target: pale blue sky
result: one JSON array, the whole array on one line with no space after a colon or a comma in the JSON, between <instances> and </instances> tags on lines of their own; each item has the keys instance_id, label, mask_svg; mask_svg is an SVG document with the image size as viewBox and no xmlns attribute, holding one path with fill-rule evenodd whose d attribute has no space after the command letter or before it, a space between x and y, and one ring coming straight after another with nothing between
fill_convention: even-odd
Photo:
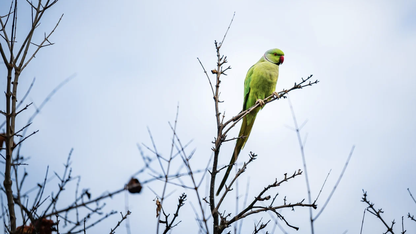
<instances>
[{"instance_id":1,"label":"pale blue sky","mask_svg":"<svg viewBox=\"0 0 416 234\"><path fill-rule=\"evenodd\" d=\"M368 191L370 199L385 210L386 220L399 219L415 210L416 206L408 195L407 187L416 194L414 181L416 160L416 107L414 56L416 52L416 3L408 1L186 1L61 1L46 16L39 30L38 38L51 29L61 14L66 14L51 40L57 44L41 51L21 76L21 95L35 76L36 82L28 100L38 105L52 89L67 77L77 75L53 97L31 126L31 130L40 129L39 133L26 142L23 153L32 158L27 169L33 179L27 184L42 181L47 164L52 171L60 172L70 149L74 148L73 159L73 174L82 176L81 186L90 188L94 196L118 189L142 166L136 143L150 143L146 127L151 129L159 149L166 157L169 153L171 131L167 122L174 120L178 102L180 106L178 132L183 142L193 140L190 150L195 148L194 167L203 167L211 155L211 145L215 132L214 107L208 83L196 58L199 57L207 69L213 69L215 65L214 40L221 40L232 16L237 13L222 50L232 68L222 82L222 108L228 118L238 113L241 109L244 77L249 67L256 62L266 50L277 47L285 51L285 63L281 66L277 90L290 87L301 78L312 74L320 81L319 85L291 93L290 98L300 123L308 121L301 133L308 135L305 149L313 196L317 195L328 171L333 171L317 205L323 204L339 175L352 146L357 146L345 175L327 208L315 224L317 233L358 233L365 204L360 202L363 188ZM240 164L251 150L260 156L242 179L242 186L250 176L250 191L258 191L271 182L302 167L296 134L286 126L293 126L288 101L283 100L270 104L260 112L250 138L239 160ZM156 225L154 195L146 186L140 195L128 196L131 212L130 223L133 232L154 233ZM173 233L196 232L197 227L189 201L196 205L194 193L187 191L189 198L181 216L182 222ZM282 187L278 193L294 202L307 196L303 177ZM283 211L290 223L301 228L299 232L284 227L290 233L309 233L308 211L296 208L296 212ZM364 233L380 233L384 230L382 224L367 213ZM115 226L120 216L116 215L93 229L89 233L105 233ZM108 202L108 209L124 211L125 195L118 195ZM173 213L178 195L184 190L170 186L169 191L175 190L166 209ZM228 163L234 143L224 145L221 164ZM246 231L251 234L252 219L245 222ZM19 22L22 27L27 27L28 19L21 18ZM405 219L410 233L416 226ZM68 199L73 199L72 189L68 188ZM153 190L160 192L160 187L151 183ZM27 122L23 114L18 126ZM234 204L230 203L228 211L234 212ZM5 10L3 1L0 6L2 16ZM126 233L123 225L118 233ZM5 79L1 79L0 84L4 88ZM4 77L5 69L1 66L0 70ZM0 105L4 109L4 96Z\"/></svg>"}]
</instances>

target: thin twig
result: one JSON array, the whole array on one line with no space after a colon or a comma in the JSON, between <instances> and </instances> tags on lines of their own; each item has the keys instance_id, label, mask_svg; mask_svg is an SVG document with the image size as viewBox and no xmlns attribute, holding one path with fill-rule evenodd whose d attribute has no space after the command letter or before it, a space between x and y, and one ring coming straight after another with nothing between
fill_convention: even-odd
<instances>
[{"instance_id":1,"label":"thin twig","mask_svg":"<svg viewBox=\"0 0 416 234\"><path fill-rule=\"evenodd\" d=\"M226 31L220 44L221 47L225 39L232 24L235 16L235 11L233 15L233 16Z\"/></svg>"},{"instance_id":2,"label":"thin twig","mask_svg":"<svg viewBox=\"0 0 416 234\"><path fill-rule=\"evenodd\" d=\"M216 40L215 43L217 58L217 64L216 69L211 71L214 74L216 74L216 79L214 95L215 116L217 129L217 136L214 143L214 147L212 149L214 152L212 168L210 181L209 194L209 204L211 213L213 220L213 233L218 234L222 232L221 228L219 226L219 215L217 207L216 209L215 196L215 183L216 177L219 171L217 169L218 165L218 161L220 150L222 144L224 139L223 130L224 127L223 122L221 119L221 115L219 107L220 102L220 91L221 75L226 75L225 71L229 70L231 67L223 69L223 65L227 63L227 58L221 55L220 50L223 44L229 29L231 26L234 18L234 14L230 22L229 26L224 35L223 39L219 45Z\"/></svg>"},{"instance_id":3,"label":"thin twig","mask_svg":"<svg viewBox=\"0 0 416 234\"><path fill-rule=\"evenodd\" d=\"M296 133L300 149L302 158L303 166L305 173L305 178L308 196L308 202L311 203L311 192L307 170L307 165L305 157L304 146L302 142L300 134L300 130L298 126L297 120L295 115L293 107L289 98L290 111L291 109L292 117L294 122L295 128ZM309 209L309 213L311 229L311 233L314 234L314 222L313 218L312 209Z\"/></svg>"},{"instance_id":4,"label":"thin twig","mask_svg":"<svg viewBox=\"0 0 416 234\"><path fill-rule=\"evenodd\" d=\"M416 203L416 201L411 192L409 188L407 188L409 194L413 201Z\"/></svg>"},{"instance_id":5,"label":"thin twig","mask_svg":"<svg viewBox=\"0 0 416 234\"><path fill-rule=\"evenodd\" d=\"M114 234L116 229L117 229L124 220L128 218L126 217L132 213L128 210L124 216L122 213L123 212L120 212L121 218L122 219L118 221L117 225L113 228L111 229L110 234Z\"/></svg>"},{"instance_id":6,"label":"thin twig","mask_svg":"<svg viewBox=\"0 0 416 234\"><path fill-rule=\"evenodd\" d=\"M391 232L389 233L394 234L393 229L393 227L395 223L394 219L390 227L382 217L381 214L385 212L381 209L377 209L374 207L374 203L371 203L367 198L367 192L365 191L363 191L363 196L361 201L366 203L367 205L368 203L367 211L375 216L383 223L387 230L385 233Z\"/></svg>"},{"instance_id":7,"label":"thin twig","mask_svg":"<svg viewBox=\"0 0 416 234\"><path fill-rule=\"evenodd\" d=\"M326 206L329 202L336 189L340 182L345 172L351 158L353 154L355 147L356 146L352 146L350 153L348 157L341 173L335 185L327 199L325 203L322 207L321 209L318 213L313 219L314 220L316 220L323 211L324 210Z\"/></svg>"},{"instance_id":8,"label":"thin twig","mask_svg":"<svg viewBox=\"0 0 416 234\"><path fill-rule=\"evenodd\" d=\"M332 170L332 168L328 173L320 190L315 200L315 202L317 202L320 196L321 192L322 192L328 178Z\"/></svg>"},{"instance_id":9,"label":"thin twig","mask_svg":"<svg viewBox=\"0 0 416 234\"><path fill-rule=\"evenodd\" d=\"M256 234L260 232L260 230L264 229L269 224L270 220L269 219L266 223L262 223L262 219L260 219L258 223L254 225L254 227L253 234Z\"/></svg>"},{"instance_id":10,"label":"thin twig","mask_svg":"<svg viewBox=\"0 0 416 234\"><path fill-rule=\"evenodd\" d=\"M362 219L360 231L360 234L362 234L364 223L365 218L365 214L367 209L364 209Z\"/></svg>"},{"instance_id":11,"label":"thin twig","mask_svg":"<svg viewBox=\"0 0 416 234\"><path fill-rule=\"evenodd\" d=\"M215 96L214 89L210 79L206 70L199 58L197 56L197 59L199 62L206 76L210 86L212 93L213 96Z\"/></svg>"},{"instance_id":12,"label":"thin twig","mask_svg":"<svg viewBox=\"0 0 416 234\"><path fill-rule=\"evenodd\" d=\"M164 201L168 183L169 181L169 176L171 164L173 157L174 142L175 136L175 132L174 134L173 132L171 147L170 155L168 160L167 161L167 166L166 173L159 158L161 157L158 157L159 163L163 172L165 179L164 183L160 202L160 206L163 207L163 203ZM179 105L177 105L177 110L175 120L174 128L174 132L176 131L177 122L179 111ZM157 228L156 233L159 233L159 225L161 216L158 216L157 224ZM156 151L156 147L154 144L154 148Z\"/></svg>"},{"instance_id":13,"label":"thin twig","mask_svg":"<svg viewBox=\"0 0 416 234\"><path fill-rule=\"evenodd\" d=\"M188 157L185 152L184 150L185 150L181 143L180 139L177 134L175 128L171 126L171 131L172 129L175 138L179 145L179 148L175 143L175 148L176 146L178 152L181 152L182 160L184 164L188 170L188 173L191 179L193 187L193 189L195 192L200 209L201 210L202 220L204 223L205 227L205 231L208 232L208 226L206 217L201 198L198 190L200 183L198 186L195 179L194 174L189 161L190 156ZM192 152L191 155L193 154Z\"/></svg>"},{"instance_id":14,"label":"thin twig","mask_svg":"<svg viewBox=\"0 0 416 234\"><path fill-rule=\"evenodd\" d=\"M176 218L179 216L179 212L180 208L184 206L186 199L187 195L184 193L179 197L178 202L177 208L171 221L169 223L168 218L169 215L166 215L163 210L163 212L165 217L165 221L162 223L165 223L165 229L163 233L164 234L168 233L172 228L178 225L181 221L175 223ZM162 222L161 220L160 222Z\"/></svg>"},{"instance_id":15,"label":"thin twig","mask_svg":"<svg viewBox=\"0 0 416 234\"><path fill-rule=\"evenodd\" d=\"M265 193L272 188L279 187L282 183L287 182L292 179L302 174L302 170L298 170L290 176L285 175L283 179L279 181L276 178L275 182L269 185L262 190L246 208L229 220L226 220L226 217L223 217L221 221L221 231L233 223L239 220L243 219L248 216L262 212L270 211L278 214L276 210L287 208L302 207L311 207L316 209L316 203L310 204L306 204L301 201L296 203L292 203L275 206L269 205L271 206L256 206L257 202L260 201L268 200L272 197L268 196L264 197ZM288 226L297 229L297 228L293 226L286 222ZM281 217L284 221L284 217L279 214Z\"/></svg>"}]
</instances>

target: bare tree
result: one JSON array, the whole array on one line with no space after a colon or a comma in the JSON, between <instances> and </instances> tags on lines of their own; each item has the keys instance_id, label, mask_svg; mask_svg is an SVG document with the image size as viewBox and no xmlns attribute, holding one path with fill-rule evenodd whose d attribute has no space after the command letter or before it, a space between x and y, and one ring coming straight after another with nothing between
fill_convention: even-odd
<instances>
[{"instance_id":1,"label":"bare tree","mask_svg":"<svg viewBox=\"0 0 416 234\"><path fill-rule=\"evenodd\" d=\"M163 186L161 191L153 191L156 195L157 233L163 228L163 233L168 233L181 222L179 217L181 208L186 204L189 194L182 193L177 199L177 208L170 213L165 208L165 200L169 197L168 186L172 185L190 190L195 197L197 206L193 208L201 233L222 233L229 227L251 216L267 212L291 228L298 230L297 226L283 216L280 211L297 207L317 208L316 202L318 198L312 199L308 187L308 200L290 202L288 197L281 198L276 189L304 174L308 180L305 160L303 171L299 169L290 173L282 172L279 178L271 179L268 185L260 191L251 200L246 197L242 208L233 213L225 210L223 205L226 198L236 186L241 175L246 172L258 155L250 151L249 158L237 171L230 183L226 184L225 190L219 197L215 197L217 175L230 165L220 166L219 160L222 143L238 139L227 134L247 115L260 107L260 102L228 119L221 109L221 80L231 68L228 64L227 57L220 53L234 17L231 21L220 43L215 40L216 66L211 71L213 78L211 78L200 59L198 60L209 83L214 103L216 130L212 148L213 154L203 169L195 169L191 160L195 154L195 150L188 150L189 143L183 144L176 130L178 116L170 126L172 133L171 151L167 159L158 152L150 130L151 147L144 145L154 156L147 157L139 146L144 165L137 173L133 174L129 183L118 189L94 198L87 188L79 192L80 176L72 176L71 161L72 149L69 154L62 174L54 173L60 184L55 193L45 198L45 188L50 178L48 169L45 174L44 181L30 192L36 191L36 196L29 206L29 195L20 193L23 183L28 175L24 173L19 179L18 167L24 165L27 159L20 155L20 148L25 140L38 132L36 131L26 134L33 118L22 128L16 129L16 119L21 112L28 110L32 103L20 107L28 93L18 102L18 84L21 73L42 48L53 45L50 39L62 19L63 14L39 43L32 40L44 14L56 4L59 0L39 0L35 3L27 1L32 15L29 31L22 37L17 34L17 26L19 3L12 0L8 12L0 17L0 33L2 40L0 52L7 71L6 110L0 112L5 116L5 132L0 135L0 148L5 141L5 155L4 191L7 202L2 218L7 217L7 232L12 233L42 232L49 233L59 228L58 223L63 221L69 233L80 233L95 225L108 217L118 212L112 211L105 214L95 220L91 220L91 216L100 214L105 206L98 202L127 190L131 193L140 193L143 185L155 181L161 181ZM273 94L263 100L264 106L286 97L290 92L315 85L319 82L310 76L295 83L292 87ZM77 183L75 194L76 199L62 209L58 209L57 204L66 185L72 182ZM254 223L253 233L258 233L269 225L270 221L261 221ZM109 232L113 233L131 213L127 211ZM145 172L151 173L153 178L139 182L135 177ZM303 147L295 117L294 120L303 156ZM327 202L314 219L311 212L311 225L313 234L313 223L325 207ZM82 207L89 211L83 217L78 213ZM203 184L208 179L207 194L203 194ZM22 224L17 226L16 215L21 214ZM182 164L177 168L172 165L176 159ZM52 96L61 85L51 92ZM151 163L158 163L158 168Z\"/></svg>"},{"instance_id":2,"label":"bare tree","mask_svg":"<svg viewBox=\"0 0 416 234\"><path fill-rule=\"evenodd\" d=\"M47 1L43 3L40 1L35 5L29 2L31 9L32 16L31 23L31 28L23 38L23 42L19 44L17 39L18 1L11 1L10 7L8 13L0 18L1 36L5 44L0 43L0 52L4 63L7 69L7 86L5 94L6 96L6 110L2 113L6 118L6 131L4 135L6 147L4 185L7 200L8 212L10 219L10 232L16 231L16 223L15 202L13 197L12 180L11 176L13 167L19 166L13 161L13 150L27 138L33 134L31 134L22 139L20 134L28 125L20 129L16 130L16 119L17 115L27 108L30 104L20 110L17 109L18 86L20 75L26 67L35 56L41 48L52 45L49 39L57 27L63 15L61 17L51 31L40 43L36 44L32 41L33 36L45 12L58 2L56 1ZM14 139L20 136L20 140L15 144ZM31 47L35 47L35 51L30 51Z\"/></svg>"},{"instance_id":3,"label":"bare tree","mask_svg":"<svg viewBox=\"0 0 416 234\"><path fill-rule=\"evenodd\" d=\"M216 130L212 148L213 156L208 160L205 168L197 170L192 166L192 158L195 158L195 150L188 150L189 143L183 144L176 131L177 116L174 124L171 124L172 138L171 149L169 157L163 157L157 149L156 144L150 131L149 132L152 146L142 145L155 156L151 157L145 156L144 152L139 148L144 162L148 165L155 178L159 178L163 185L162 192L153 191L157 197L156 204L158 214L158 230L161 223L165 225L165 231L171 228L168 223L172 223L174 219L169 222L168 218L169 214L164 209L164 203L167 197L167 186L169 185L181 187L194 193L198 208L193 206L194 212L199 225L199 233L222 233L230 226L251 216L265 212L269 212L282 221L288 226L297 230L296 226L291 224L279 211L283 209L293 209L297 207L306 207L317 208L316 200L305 203L305 199L290 203L287 198L278 198L279 194L275 189L302 175L303 171L299 169L292 173L282 173L282 178L273 180L250 201L246 197L243 208L234 213L224 210L223 206L225 199L233 189L241 175L248 170L249 165L253 163L257 156L255 153L251 152L247 161L239 168L229 184L226 184L224 192L216 197L216 179L220 171L228 167L230 165L220 166L219 161L222 143L229 141L236 140L236 137L228 137L230 130L234 128L239 121L260 106L260 101L249 109L241 112L227 120L221 109L222 100L220 100L221 86L221 80L231 68L228 64L227 57L221 54L221 50L234 18L234 15L221 42L214 41L217 59L215 68L210 71L215 78L211 79L201 60L198 60L209 83L214 103ZM312 75L306 78L302 79L292 87L273 94L263 100L265 105L287 97L287 93L317 84L318 80L312 81ZM253 233L257 233L270 223L260 221L254 225ZM173 164L176 159L181 160L184 164L173 174ZM208 194L203 194L202 185L208 175ZM150 166L150 162L160 162L155 166ZM179 205L175 215L179 209Z\"/></svg>"},{"instance_id":4,"label":"bare tree","mask_svg":"<svg viewBox=\"0 0 416 234\"><path fill-rule=\"evenodd\" d=\"M18 1L12 0L5 15L0 15L0 34L1 38L0 53L7 72L6 76L7 84L4 91L6 99L5 110L0 111L5 118L0 128L5 127L5 131L0 134L0 150L5 150L5 155L1 155L4 161L4 180L2 190L6 196L7 204L1 207L2 211L0 216L4 219L5 233L39 233L48 234L55 230L59 232L57 224L62 221L70 233L81 233L117 212L113 211L101 215L104 205L100 201L126 190L135 193L140 186L140 183L130 183L115 191L106 193L96 198L92 198L88 188L79 193L80 176L72 176L71 159L72 149L69 154L62 174L55 173L54 177L59 179L57 191L49 196L44 196L45 188L51 177L48 169L42 182L28 192L22 193L22 189L25 180L28 176L27 172L19 173L19 167L27 165L27 159L19 153L25 140L37 133L37 129L30 133L26 133L34 118L44 105L71 77L65 80L49 94L40 106L30 118L27 124L20 128L15 127L20 113L28 110L32 103L27 104L21 107L34 84L34 79L28 91L20 98L19 85L21 74L41 49L53 45L50 38L61 22L63 15L58 19L55 25L44 37L41 41L35 43L33 39L45 14L58 3L58 0ZM77 182L74 201L61 210L56 207L67 184L72 182ZM23 35L18 35L18 23L21 13L22 4L29 6L29 11L22 14L31 15L28 31ZM127 212L110 232L111 234L131 212ZM83 208L87 211L83 217L79 213L79 208ZM17 217L20 213L22 223L18 228ZM29 201L29 194L36 192L33 199ZM91 221L93 215L102 217Z\"/></svg>"}]
</instances>

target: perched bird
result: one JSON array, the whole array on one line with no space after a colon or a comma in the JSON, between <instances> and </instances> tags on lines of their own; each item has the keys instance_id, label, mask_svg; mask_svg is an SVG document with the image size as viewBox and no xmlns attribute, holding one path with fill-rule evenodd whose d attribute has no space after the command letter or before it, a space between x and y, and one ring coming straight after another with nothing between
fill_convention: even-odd
<instances>
[{"instance_id":1,"label":"perched bird","mask_svg":"<svg viewBox=\"0 0 416 234\"><path fill-rule=\"evenodd\" d=\"M217 193L218 196L226 181L229 175L233 165L237 159L240 152L247 141L253 126L257 114L264 104L263 99L264 99L274 93L279 73L279 65L283 63L284 59L284 53L279 49L271 49L266 51L262 58L248 70L244 84L244 96L243 111L248 109L258 103L260 103L261 107L255 109L248 114L243 119L243 121L229 166L219 187Z\"/></svg>"}]
</instances>

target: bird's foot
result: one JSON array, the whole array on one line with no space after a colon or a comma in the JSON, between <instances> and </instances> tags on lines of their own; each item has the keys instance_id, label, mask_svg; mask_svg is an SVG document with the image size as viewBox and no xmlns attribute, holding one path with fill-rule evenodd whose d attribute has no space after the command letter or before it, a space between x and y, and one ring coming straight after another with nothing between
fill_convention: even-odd
<instances>
[{"instance_id":1,"label":"bird's foot","mask_svg":"<svg viewBox=\"0 0 416 234\"><path fill-rule=\"evenodd\" d=\"M277 98L279 97L279 93L275 91L274 93L273 91L273 95Z\"/></svg>"},{"instance_id":2,"label":"bird's foot","mask_svg":"<svg viewBox=\"0 0 416 234\"><path fill-rule=\"evenodd\" d=\"M258 103L262 108L265 104L265 102L261 99L257 99L256 104Z\"/></svg>"}]
</instances>

